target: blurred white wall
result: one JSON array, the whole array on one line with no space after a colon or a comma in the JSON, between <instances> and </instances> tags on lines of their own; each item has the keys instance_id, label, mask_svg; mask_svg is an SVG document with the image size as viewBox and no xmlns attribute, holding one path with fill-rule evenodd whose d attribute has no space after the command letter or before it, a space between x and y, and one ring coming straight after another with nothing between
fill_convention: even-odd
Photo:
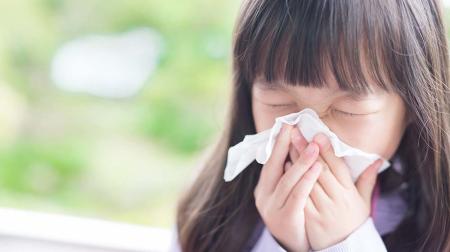
<instances>
[{"instance_id":1,"label":"blurred white wall","mask_svg":"<svg viewBox=\"0 0 450 252\"><path fill-rule=\"evenodd\" d=\"M169 230L101 220L27 211L12 209L0 208L0 250L4 252L21 252L25 251L42 252L114 252L118 251L129 252L160 252L168 250L170 241L170 232Z\"/></svg>"}]
</instances>

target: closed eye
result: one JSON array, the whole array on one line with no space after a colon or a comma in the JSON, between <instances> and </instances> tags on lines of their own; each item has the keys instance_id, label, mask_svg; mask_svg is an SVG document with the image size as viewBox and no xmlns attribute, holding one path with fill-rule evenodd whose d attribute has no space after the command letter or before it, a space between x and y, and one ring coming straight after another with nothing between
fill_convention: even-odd
<instances>
[{"instance_id":1,"label":"closed eye","mask_svg":"<svg viewBox=\"0 0 450 252\"><path fill-rule=\"evenodd\" d=\"M352 113L340 110L333 109L335 110L332 110L340 115L350 117L364 116L369 115L374 113L366 113L362 114ZM289 104L264 104L266 105L273 108L283 108L287 107L296 106L296 104L295 103L291 103Z\"/></svg>"},{"instance_id":2,"label":"closed eye","mask_svg":"<svg viewBox=\"0 0 450 252\"><path fill-rule=\"evenodd\" d=\"M276 107L274 108L279 107L287 107L296 105L292 103L290 104L265 104L271 107Z\"/></svg>"},{"instance_id":3,"label":"closed eye","mask_svg":"<svg viewBox=\"0 0 450 252\"><path fill-rule=\"evenodd\" d=\"M339 110L333 110L339 114L343 115L344 116L354 117L357 116L363 116L371 114L372 113L363 114L359 114L347 112Z\"/></svg>"}]
</instances>

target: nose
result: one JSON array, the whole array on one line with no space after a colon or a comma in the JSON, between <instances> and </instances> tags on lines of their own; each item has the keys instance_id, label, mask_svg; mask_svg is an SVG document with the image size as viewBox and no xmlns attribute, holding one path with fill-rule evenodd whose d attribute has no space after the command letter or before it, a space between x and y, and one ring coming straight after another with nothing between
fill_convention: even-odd
<instances>
[{"instance_id":1,"label":"nose","mask_svg":"<svg viewBox=\"0 0 450 252\"><path fill-rule=\"evenodd\" d=\"M334 127L333 124L333 118L330 114L330 112L327 108L327 110L320 112L316 111L321 121L322 121L332 132Z\"/></svg>"}]
</instances>

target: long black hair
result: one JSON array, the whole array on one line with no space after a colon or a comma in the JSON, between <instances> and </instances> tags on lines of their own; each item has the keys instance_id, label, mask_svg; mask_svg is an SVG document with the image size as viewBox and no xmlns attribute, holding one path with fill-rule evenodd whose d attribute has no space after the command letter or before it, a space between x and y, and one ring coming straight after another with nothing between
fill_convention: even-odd
<instances>
[{"instance_id":1,"label":"long black hair","mask_svg":"<svg viewBox=\"0 0 450 252\"><path fill-rule=\"evenodd\" d=\"M177 221L179 239L182 250L187 252L216 251L243 251L260 217L254 203L253 191L259 177L261 164L254 163L232 182L224 183L223 175L228 148L241 141L245 135L256 133L251 108L251 90L254 79L261 76L270 83L320 87L326 85L325 73L331 73L341 89L357 92L366 92L371 82L386 90L398 93L406 104L411 121L405 132L397 152L404 159L406 172L399 180L409 183L407 200L408 204L407 215L396 229L382 237L389 251L436 251L449 250L450 208L450 195L449 100L447 43L442 18L442 11L437 0L245 0L242 5L235 29L233 45L233 90L227 125L210 158L199 175L179 203ZM390 174L383 175L382 192L399 185L398 180L394 183Z\"/></svg>"}]
</instances>

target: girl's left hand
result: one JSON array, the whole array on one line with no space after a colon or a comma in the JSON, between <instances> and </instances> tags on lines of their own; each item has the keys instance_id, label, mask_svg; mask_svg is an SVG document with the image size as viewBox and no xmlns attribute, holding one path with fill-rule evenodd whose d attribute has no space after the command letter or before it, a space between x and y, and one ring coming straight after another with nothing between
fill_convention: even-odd
<instances>
[{"instance_id":1,"label":"girl's left hand","mask_svg":"<svg viewBox=\"0 0 450 252\"><path fill-rule=\"evenodd\" d=\"M318 134L313 139L320 147L320 156L322 159L322 171L310 194L305 208L306 230L312 250L319 250L333 245L342 241L367 220L370 214L372 192L375 185L379 167L382 163L382 160L377 160L366 169L360 176L354 185L348 168L343 159L335 156L332 146L327 136L323 134Z\"/></svg>"}]
</instances>

